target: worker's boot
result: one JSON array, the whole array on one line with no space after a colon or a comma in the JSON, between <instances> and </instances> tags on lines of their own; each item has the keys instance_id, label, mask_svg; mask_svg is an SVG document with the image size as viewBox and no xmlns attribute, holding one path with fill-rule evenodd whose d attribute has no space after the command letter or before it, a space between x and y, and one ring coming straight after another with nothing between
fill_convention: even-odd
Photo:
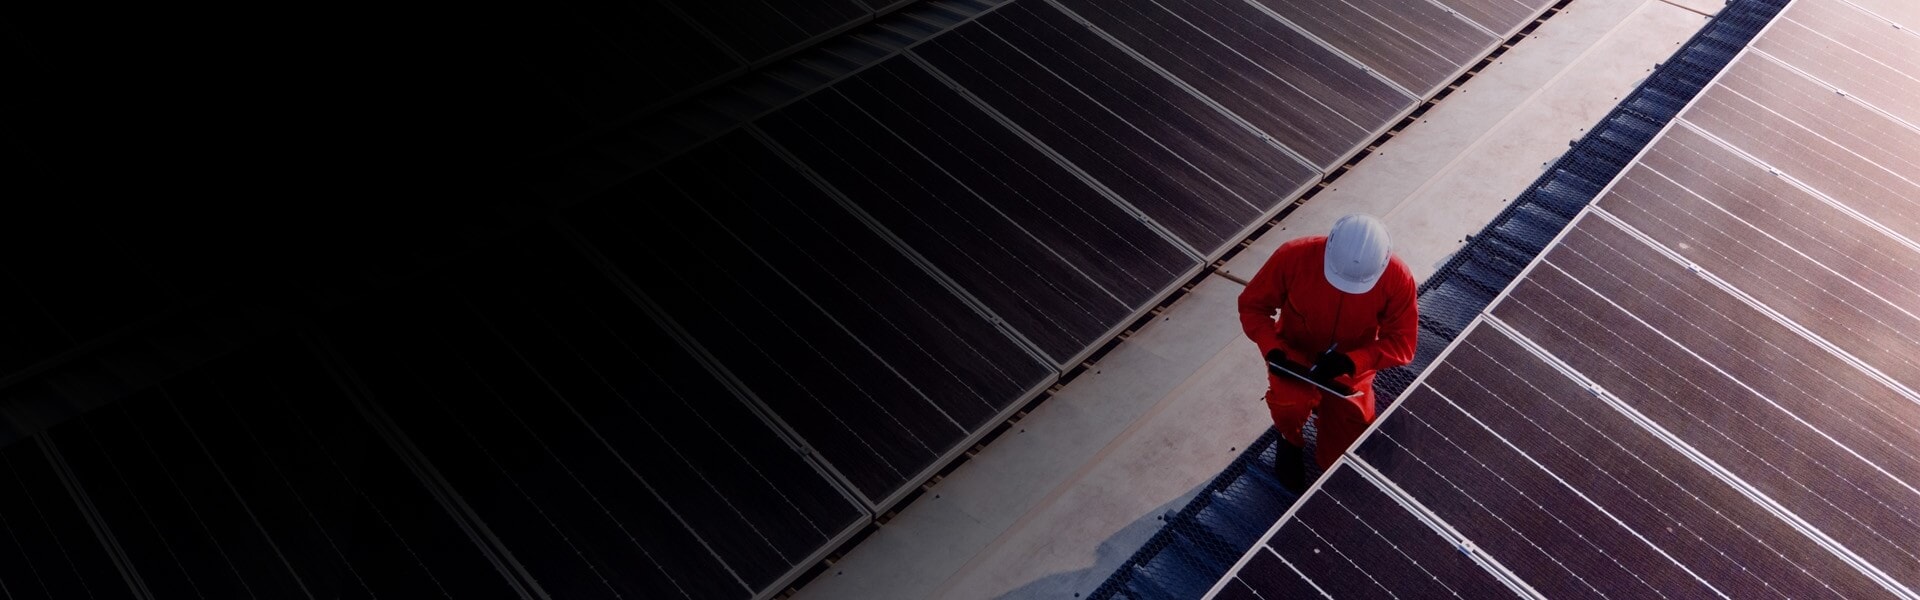
<instances>
[{"instance_id":1,"label":"worker's boot","mask_svg":"<svg viewBox=\"0 0 1920 600\"><path fill-rule=\"evenodd\" d=\"M1275 441L1275 461L1273 467L1273 472L1276 478L1283 487L1297 494L1303 493L1306 487L1304 463L1304 452L1302 448L1294 446L1283 438Z\"/></svg>"}]
</instances>

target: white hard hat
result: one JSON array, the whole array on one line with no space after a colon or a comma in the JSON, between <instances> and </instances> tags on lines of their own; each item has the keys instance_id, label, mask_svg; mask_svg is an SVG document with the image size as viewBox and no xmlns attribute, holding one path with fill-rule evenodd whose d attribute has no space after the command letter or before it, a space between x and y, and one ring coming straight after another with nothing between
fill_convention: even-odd
<instances>
[{"instance_id":1,"label":"white hard hat","mask_svg":"<svg viewBox=\"0 0 1920 600\"><path fill-rule=\"evenodd\" d=\"M1334 287L1348 293L1359 294L1369 291L1383 274L1389 262L1391 245L1388 232L1383 223L1371 216L1363 214L1351 214L1341 218L1334 224L1326 244L1324 267L1325 276Z\"/></svg>"}]
</instances>

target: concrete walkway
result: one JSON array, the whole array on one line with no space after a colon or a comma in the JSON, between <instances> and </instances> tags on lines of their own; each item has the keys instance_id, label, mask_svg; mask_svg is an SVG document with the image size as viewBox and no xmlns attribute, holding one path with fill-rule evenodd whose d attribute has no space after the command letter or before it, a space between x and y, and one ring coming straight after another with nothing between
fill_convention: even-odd
<instances>
[{"instance_id":1,"label":"concrete walkway","mask_svg":"<svg viewBox=\"0 0 1920 600\"><path fill-rule=\"evenodd\" d=\"M1255 352L1239 331L1233 303L1241 285L1217 275L1209 278L1018 424L798 592L801 600L935 598L1070 598L1088 593L1157 529L1159 516L1178 507L1270 424L1261 397L1265 380ZM1343 213L1368 212L1385 218L1395 236L1396 248L1422 281L1585 131L1708 19L1721 4L1714 0L1577 0L1435 108L1228 263L1228 274L1248 277L1280 243L1301 235L1323 233Z\"/></svg>"}]
</instances>

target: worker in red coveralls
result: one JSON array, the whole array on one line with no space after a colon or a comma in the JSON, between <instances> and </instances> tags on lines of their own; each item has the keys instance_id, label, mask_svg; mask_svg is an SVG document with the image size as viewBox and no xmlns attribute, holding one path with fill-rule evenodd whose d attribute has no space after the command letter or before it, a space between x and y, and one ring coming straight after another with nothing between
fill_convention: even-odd
<instances>
[{"instance_id":1,"label":"worker in red coveralls","mask_svg":"<svg viewBox=\"0 0 1920 600\"><path fill-rule=\"evenodd\" d=\"M1295 239L1279 247L1241 293L1237 302L1244 331L1270 360L1282 357L1300 365L1311 365L1311 375L1347 385L1362 394L1352 399L1338 397L1297 379L1270 374L1266 402L1283 441L1277 445L1275 471L1282 484L1297 493L1305 489L1302 428L1311 413L1318 413L1316 460L1326 470L1375 419L1372 383L1376 370L1408 364L1414 356L1417 337L1416 286L1407 266L1392 253L1386 226L1373 217L1358 214L1341 217L1328 235Z\"/></svg>"}]
</instances>

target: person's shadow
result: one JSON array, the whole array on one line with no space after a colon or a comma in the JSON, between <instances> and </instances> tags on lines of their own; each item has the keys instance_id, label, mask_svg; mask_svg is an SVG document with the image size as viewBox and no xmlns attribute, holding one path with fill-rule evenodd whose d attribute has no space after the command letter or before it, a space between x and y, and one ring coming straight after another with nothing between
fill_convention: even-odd
<instances>
[{"instance_id":1,"label":"person's shadow","mask_svg":"<svg viewBox=\"0 0 1920 600\"><path fill-rule=\"evenodd\" d=\"M1044 576L998 597L998 600L1057 599L1087 598L1097 588L1136 551L1161 530L1165 523L1162 518L1170 518L1208 485L1204 482L1174 500L1164 504L1116 532L1097 546L1094 564L1086 568Z\"/></svg>"},{"instance_id":2,"label":"person's shadow","mask_svg":"<svg viewBox=\"0 0 1920 600\"><path fill-rule=\"evenodd\" d=\"M1096 546L1094 564L1086 568L1044 576L997 597L1001 600L1089 598L1110 577L1128 561L1201 493L1217 494L1188 521L1176 523L1177 532L1169 530L1169 547L1161 551L1147 568L1132 573L1124 597L1156 597L1173 598L1200 597L1291 505L1297 496L1281 487L1271 472L1272 444L1278 437L1270 431L1247 448L1216 480L1203 483L1124 527ZM1309 460L1309 478L1319 475L1319 469ZM1209 491L1216 482L1220 491Z\"/></svg>"}]
</instances>

